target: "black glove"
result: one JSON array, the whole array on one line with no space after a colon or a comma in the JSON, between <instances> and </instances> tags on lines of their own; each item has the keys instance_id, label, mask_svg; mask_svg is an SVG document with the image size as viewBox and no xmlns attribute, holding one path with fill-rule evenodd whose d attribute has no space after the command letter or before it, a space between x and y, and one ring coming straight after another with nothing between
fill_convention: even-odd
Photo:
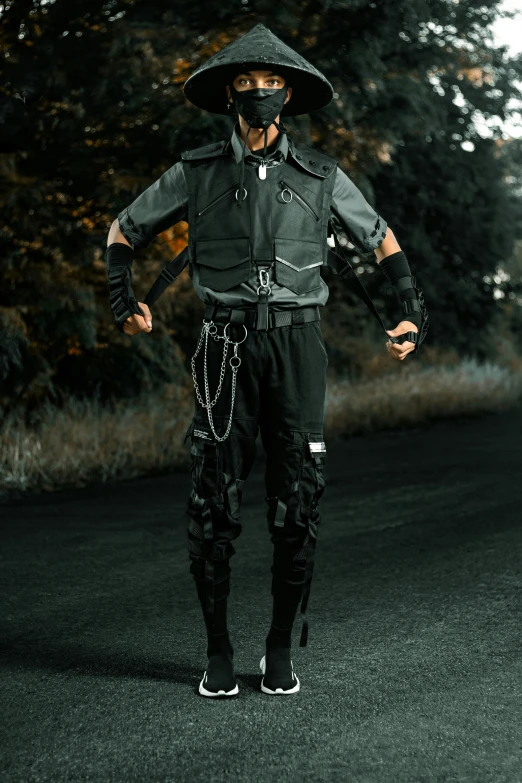
<instances>
[{"instance_id":1,"label":"black glove","mask_svg":"<svg viewBox=\"0 0 522 783\"><path fill-rule=\"evenodd\" d=\"M110 306L114 316L115 323L119 331L123 333L123 324L133 314L145 315L138 304L131 285L131 267L133 262L134 252L132 248L126 244L115 242L108 246L106 252L106 259L109 284Z\"/></svg>"},{"instance_id":2,"label":"black glove","mask_svg":"<svg viewBox=\"0 0 522 783\"><path fill-rule=\"evenodd\" d=\"M428 330L429 322L422 289L416 286L416 280L413 276L404 252L400 250L384 258L378 265L386 278L394 290L401 305L403 316L402 320L410 321L417 326L418 332L409 331L403 337L403 342L407 340L416 344L413 353L417 351L424 339Z\"/></svg>"}]
</instances>

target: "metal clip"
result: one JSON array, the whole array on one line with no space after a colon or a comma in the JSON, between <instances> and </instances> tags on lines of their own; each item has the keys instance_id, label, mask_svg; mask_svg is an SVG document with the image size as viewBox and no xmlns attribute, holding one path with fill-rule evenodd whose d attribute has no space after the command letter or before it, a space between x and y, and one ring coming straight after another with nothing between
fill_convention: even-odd
<instances>
[{"instance_id":1,"label":"metal clip","mask_svg":"<svg viewBox=\"0 0 522 783\"><path fill-rule=\"evenodd\" d=\"M271 294L270 277L270 269L259 269L258 273L260 284L257 289L258 296L261 292Z\"/></svg>"}]
</instances>

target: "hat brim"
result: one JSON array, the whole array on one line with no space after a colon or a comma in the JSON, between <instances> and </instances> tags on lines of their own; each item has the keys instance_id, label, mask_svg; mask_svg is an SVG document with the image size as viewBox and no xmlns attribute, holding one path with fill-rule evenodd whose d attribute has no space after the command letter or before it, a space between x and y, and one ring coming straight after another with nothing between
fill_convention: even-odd
<instances>
[{"instance_id":1,"label":"hat brim","mask_svg":"<svg viewBox=\"0 0 522 783\"><path fill-rule=\"evenodd\" d=\"M228 98L225 87L243 70L271 70L276 71L279 67L288 85L292 87L292 95L281 111L281 116L295 116L316 111L324 107L333 99L333 87L324 76L311 73L284 63L255 61L232 63L224 65L215 65L207 70L203 66L188 78L183 87L184 95L197 107L213 113L229 115L230 111L227 107Z\"/></svg>"}]
</instances>

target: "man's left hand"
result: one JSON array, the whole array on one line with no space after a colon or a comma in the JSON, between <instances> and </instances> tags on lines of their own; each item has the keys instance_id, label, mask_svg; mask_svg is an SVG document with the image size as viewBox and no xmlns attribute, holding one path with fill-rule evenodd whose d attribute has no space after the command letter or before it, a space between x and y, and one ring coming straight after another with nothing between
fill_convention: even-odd
<instances>
[{"instance_id":1,"label":"man's left hand","mask_svg":"<svg viewBox=\"0 0 522 783\"><path fill-rule=\"evenodd\" d=\"M415 344L410 341L406 341L402 343L392 343L391 341L387 341L386 346L388 351L392 357L399 360L403 360L408 353L412 352L415 348ZM397 337L409 331L418 332L418 327L410 321L401 321L395 329L385 331L392 337Z\"/></svg>"}]
</instances>

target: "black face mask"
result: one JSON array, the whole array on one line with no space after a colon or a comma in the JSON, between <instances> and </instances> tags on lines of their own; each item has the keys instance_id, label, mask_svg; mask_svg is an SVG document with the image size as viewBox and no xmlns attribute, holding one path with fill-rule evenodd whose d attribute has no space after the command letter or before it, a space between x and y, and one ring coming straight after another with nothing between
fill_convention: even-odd
<instances>
[{"instance_id":1,"label":"black face mask","mask_svg":"<svg viewBox=\"0 0 522 783\"><path fill-rule=\"evenodd\" d=\"M287 94L287 85L280 88L256 88L247 90L239 91L232 85L229 85L237 113L245 120L250 127L259 128L268 128L280 113L284 105Z\"/></svg>"}]
</instances>

